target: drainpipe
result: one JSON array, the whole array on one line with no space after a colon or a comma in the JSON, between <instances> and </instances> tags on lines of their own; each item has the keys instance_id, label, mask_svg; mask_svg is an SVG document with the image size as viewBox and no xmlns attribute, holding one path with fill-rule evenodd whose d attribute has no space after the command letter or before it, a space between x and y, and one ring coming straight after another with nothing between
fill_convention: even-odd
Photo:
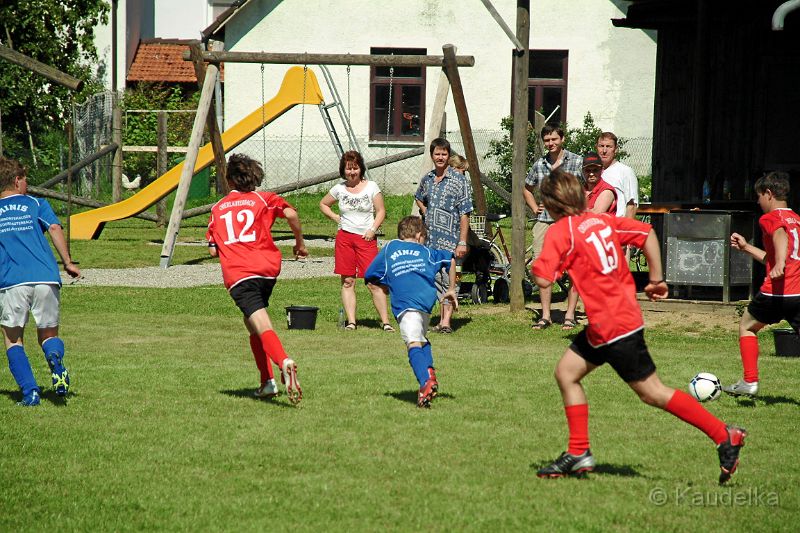
<instances>
[{"instance_id":1,"label":"drainpipe","mask_svg":"<svg viewBox=\"0 0 800 533\"><path fill-rule=\"evenodd\" d=\"M782 3L775 11L772 18L772 31L780 31L784 29L784 20L787 14L799 8L800 8L800 0L792 0Z\"/></svg>"}]
</instances>

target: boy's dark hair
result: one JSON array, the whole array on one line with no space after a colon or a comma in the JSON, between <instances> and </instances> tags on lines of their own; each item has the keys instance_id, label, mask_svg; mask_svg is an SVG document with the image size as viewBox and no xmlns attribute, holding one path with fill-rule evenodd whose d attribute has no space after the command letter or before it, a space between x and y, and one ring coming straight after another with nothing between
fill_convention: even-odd
<instances>
[{"instance_id":1,"label":"boy's dark hair","mask_svg":"<svg viewBox=\"0 0 800 533\"><path fill-rule=\"evenodd\" d=\"M361 180L363 180L366 167L362 154L355 150L351 150L344 153L340 159L339 170L340 177L344 177L347 163L355 163L359 167Z\"/></svg>"},{"instance_id":2,"label":"boy's dark hair","mask_svg":"<svg viewBox=\"0 0 800 533\"><path fill-rule=\"evenodd\" d=\"M778 171L774 171L768 173L757 180L754 186L755 191L759 194L762 194L769 190L771 191L776 200L787 201L790 190L790 178L788 172Z\"/></svg>"},{"instance_id":3,"label":"boy's dark hair","mask_svg":"<svg viewBox=\"0 0 800 533\"><path fill-rule=\"evenodd\" d=\"M557 133L559 137L564 138L565 135L564 130L561 126L552 124L546 124L542 129L540 133L541 139L544 140L545 135L553 133Z\"/></svg>"},{"instance_id":4,"label":"boy's dark hair","mask_svg":"<svg viewBox=\"0 0 800 533\"><path fill-rule=\"evenodd\" d=\"M0 191L3 191L13 187L15 178L28 175L25 167L16 160L4 157L0 157Z\"/></svg>"},{"instance_id":5,"label":"boy's dark hair","mask_svg":"<svg viewBox=\"0 0 800 533\"><path fill-rule=\"evenodd\" d=\"M419 233L426 237L427 231L424 223L421 217L412 215L403 218L398 224L398 238L402 240L413 238Z\"/></svg>"},{"instance_id":6,"label":"boy's dark hair","mask_svg":"<svg viewBox=\"0 0 800 533\"><path fill-rule=\"evenodd\" d=\"M540 182L540 192L542 201L546 210L555 217L559 217L582 214L586 209L586 200L584 188L576 176L557 168Z\"/></svg>"},{"instance_id":7,"label":"boy's dark hair","mask_svg":"<svg viewBox=\"0 0 800 533\"><path fill-rule=\"evenodd\" d=\"M452 151L450 143L446 139L442 138L436 138L431 142L429 150L431 157L435 149L438 148L447 149L448 155L452 155Z\"/></svg>"},{"instance_id":8,"label":"boy's dark hair","mask_svg":"<svg viewBox=\"0 0 800 533\"><path fill-rule=\"evenodd\" d=\"M257 161L243 154L234 154L229 157L227 167L227 178L233 185L235 189L241 192L249 192L253 191L262 183L264 174L260 162Z\"/></svg>"}]
</instances>

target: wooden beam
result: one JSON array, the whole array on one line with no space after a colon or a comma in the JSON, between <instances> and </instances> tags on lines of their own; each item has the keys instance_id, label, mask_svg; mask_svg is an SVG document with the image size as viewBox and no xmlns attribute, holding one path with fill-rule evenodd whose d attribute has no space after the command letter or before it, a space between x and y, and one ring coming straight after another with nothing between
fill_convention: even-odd
<instances>
[{"instance_id":1,"label":"wooden beam","mask_svg":"<svg viewBox=\"0 0 800 533\"><path fill-rule=\"evenodd\" d=\"M523 194L527 172L528 101L529 55L528 49L530 25L529 0L517 0L517 38L523 45L523 52L515 52L513 60L514 80L514 107L512 141L513 145L512 166L512 254L511 271L521 273L525 271L526 212ZM523 275L512 276L510 283L510 307L512 312L524 311L525 307L522 279Z\"/></svg>"},{"instance_id":2,"label":"wooden beam","mask_svg":"<svg viewBox=\"0 0 800 533\"><path fill-rule=\"evenodd\" d=\"M444 60L444 69L448 77L458 118L465 154L469 163L469 173L478 214L486 216L487 206L485 196L480 179L480 170L479 161L475 147L467 108L456 60L455 47L451 44L447 44L443 46Z\"/></svg>"},{"instance_id":3,"label":"wooden beam","mask_svg":"<svg viewBox=\"0 0 800 533\"><path fill-rule=\"evenodd\" d=\"M431 67L442 66L444 60L443 56L421 55L383 55L361 54L326 54L292 53L240 52L204 51L201 57L203 61L211 63L259 63L305 65L326 65L359 66ZM456 56L456 62L459 67L472 67L475 63L474 56ZM183 59L187 61L191 60L190 51L183 53Z\"/></svg>"},{"instance_id":4,"label":"wooden beam","mask_svg":"<svg viewBox=\"0 0 800 533\"><path fill-rule=\"evenodd\" d=\"M492 4L490 0L481 0L484 5L489 12L514 45L517 53L523 52L525 48L524 46L497 11Z\"/></svg>"},{"instance_id":5,"label":"wooden beam","mask_svg":"<svg viewBox=\"0 0 800 533\"><path fill-rule=\"evenodd\" d=\"M169 162L168 151L168 127L167 114L163 111L159 111L157 115L157 137L158 149L156 161L156 174L159 178L168 171ZM164 227L166 224L167 200L165 195L156 204L156 223L157 227Z\"/></svg>"},{"instance_id":6,"label":"wooden beam","mask_svg":"<svg viewBox=\"0 0 800 533\"><path fill-rule=\"evenodd\" d=\"M213 64L208 66L189 143L189 150L185 159L175 197L167 231L162 248L160 266L165 269L170 266L175 245L180 227L183 212L194 172L199 150L203 139L204 127L211 105L218 68Z\"/></svg>"},{"instance_id":7,"label":"wooden beam","mask_svg":"<svg viewBox=\"0 0 800 533\"><path fill-rule=\"evenodd\" d=\"M100 208L111 204L100 202L92 199L70 195L39 186L28 186L29 193L38 196L55 199L87 207ZM142 212L132 216L138 218L155 222L156 216L148 212Z\"/></svg>"},{"instance_id":8,"label":"wooden beam","mask_svg":"<svg viewBox=\"0 0 800 533\"><path fill-rule=\"evenodd\" d=\"M79 91L82 89L84 82L49 65L40 62L7 46L0 44L0 58L4 59L43 76L57 83L74 91Z\"/></svg>"},{"instance_id":9,"label":"wooden beam","mask_svg":"<svg viewBox=\"0 0 800 533\"><path fill-rule=\"evenodd\" d=\"M225 156L225 150L221 138L217 118L215 106L211 104L206 121L206 125L208 129L217 172L217 182L223 184L224 188L223 194L230 192L226 179L227 167ZM206 73L206 67L201 57L203 51L197 43L190 45L190 54L194 67L199 86L202 88ZM213 46L218 47L223 43L215 41Z\"/></svg>"},{"instance_id":10,"label":"wooden beam","mask_svg":"<svg viewBox=\"0 0 800 533\"><path fill-rule=\"evenodd\" d=\"M160 146L145 146L129 145L122 148L123 152L133 152L156 153L160 152ZM168 153L185 153L188 151L188 147L174 146L167 146L164 150Z\"/></svg>"},{"instance_id":11,"label":"wooden beam","mask_svg":"<svg viewBox=\"0 0 800 533\"><path fill-rule=\"evenodd\" d=\"M122 183L123 157L122 150L117 150L114 155L112 166L112 199L115 203L121 200ZM113 99L112 120L112 139L115 144L122 147L122 112L119 98L116 94Z\"/></svg>"},{"instance_id":12,"label":"wooden beam","mask_svg":"<svg viewBox=\"0 0 800 533\"><path fill-rule=\"evenodd\" d=\"M69 172L74 173L87 166L104 156L112 152L116 151L118 147L115 143L111 143L100 150L88 156L66 170L63 171L52 178L39 185L40 188L46 189L66 179Z\"/></svg>"}]
</instances>

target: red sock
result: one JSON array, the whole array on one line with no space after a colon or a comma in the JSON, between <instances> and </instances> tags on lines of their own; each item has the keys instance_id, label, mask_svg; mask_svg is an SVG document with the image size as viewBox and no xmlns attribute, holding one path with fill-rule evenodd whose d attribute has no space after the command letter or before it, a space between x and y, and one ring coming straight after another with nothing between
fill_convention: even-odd
<instances>
[{"instance_id":1,"label":"red sock","mask_svg":"<svg viewBox=\"0 0 800 533\"><path fill-rule=\"evenodd\" d=\"M255 362L260 372L261 380L262 384L269 380L274 378L273 370L270 362L265 353L258 335L252 334L249 336L251 350L253 354Z\"/></svg>"},{"instance_id":2,"label":"red sock","mask_svg":"<svg viewBox=\"0 0 800 533\"><path fill-rule=\"evenodd\" d=\"M673 395L665 407L665 410L682 420L694 426L702 431L718 445L728 439L726 424L717 418L699 404L696 400L686 393L676 389Z\"/></svg>"},{"instance_id":3,"label":"red sock","mask_svg":"<svg viewBox=\"0 0 800 533\"><path fill-rule=\"evenodd\" d=\"M260 336L261 343L264 351L270 359L281 368L283 368L282 363L288 357L279 339L273 330L268 330L263 332Z\"/></svg>"},{"instance_id":4,"label":"red sock","mask_svg":"<svg viewBox=\"0 0 800 533\"><path fill-rule=\"evenodd\" d=\"M579 455L585 452L589 448L588 425L588 404L579 404L575 405L565 406L565 411L569 430L568 453L572 455Z\"/></svg>"},{"instance_id":5,"label":"red sock","mask_svg":"<svg viewBox=\"0 0 800 533\"><path fill-rule=\"evenodd\" d=\"M743 367L743 377L746 382L751 383L758 381L758 361L759 349L757 336L742 336L739 340L740 351Z\"/></svg>"}]
</instances>

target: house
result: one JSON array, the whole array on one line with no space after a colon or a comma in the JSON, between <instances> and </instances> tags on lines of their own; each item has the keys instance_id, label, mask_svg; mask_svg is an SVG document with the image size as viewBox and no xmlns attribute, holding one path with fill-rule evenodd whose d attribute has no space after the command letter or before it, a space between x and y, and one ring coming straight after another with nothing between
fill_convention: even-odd
<instances>
[{"instance_id":1,"label":"house","mask_svg":"<svg viewBox=\"0 0 800 533\"><path fill-rule=\"evenodd\" d=\"M458 54L475 57L475 66L459 69L479 156L485 153L491 140L501 138L500 120L512 112L512 43L481 2L433 2L429 0L379 1L264 0L214 1L119 0L119 8L127 18L125 59L128 68L136 58L132 48L151 43L142 39L181 39L202 37L222 41L226 51L250 51L346 54L418 54L441 55L443 44L455 44ZM538 109L553 122L566 122L573 128L581 125L584 115L590 111L599 127L630 139L642 139L640 174L648 174L652 131L656 40L652 30L613 27L612 19L624 17L624 0L578 0L555 3L531 1L531 74L528 82L531 111ZM440 69L433 67L395 68L330 66L329 71L351 123L359 147L368 161L422 146L428 121L427 113L435 96ZM238 149L265 160L268 185L324 174L336 168L337 157L319 113L310 106L296 106ZM276 94L289 65L227 63L225 67L224 120L227 126L238 121ZM410 192L419 176L421 162L418 158L377 170L389 192ZM457 120L451 97L446 108L446 129L457 150L462 149ZM516 24L516 1L496 0L492 3L511 28ZM327 98L331 93L317 65L311 65Z\"/></svg>"}]
</instances>

